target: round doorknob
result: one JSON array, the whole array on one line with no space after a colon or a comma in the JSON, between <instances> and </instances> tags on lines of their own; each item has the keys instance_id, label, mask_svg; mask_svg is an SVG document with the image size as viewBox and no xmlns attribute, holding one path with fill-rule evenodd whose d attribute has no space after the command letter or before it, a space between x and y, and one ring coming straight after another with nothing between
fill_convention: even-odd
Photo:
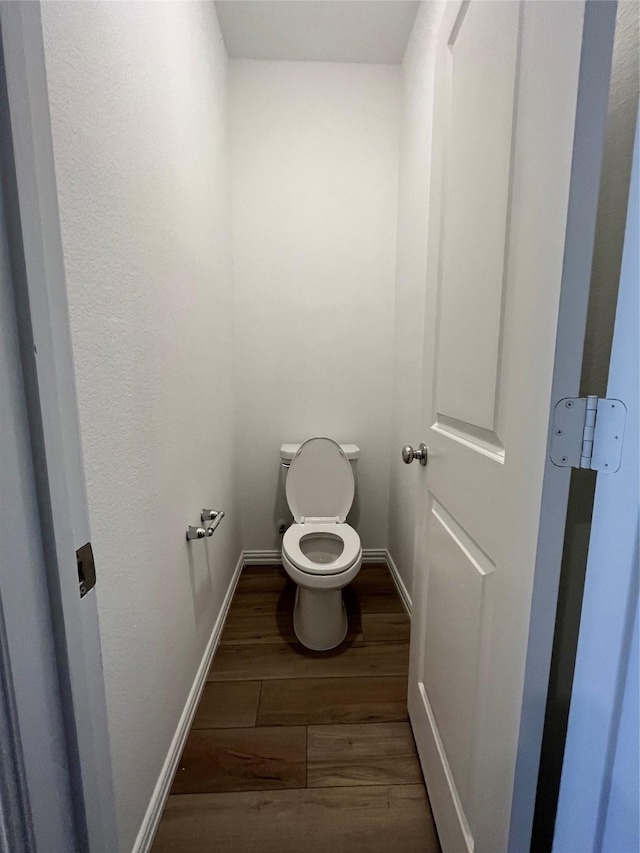
<instances>
[{"instance_id":1,"label":"round doorknob","mask_svg":"<svg viewBox=\"0 0 640 853\"><path fill-rule=\"evenodd\" d=\"M402 449L402 459L405 464L409 464L415 460L419 461L421 466L426 466L428 461L428 447L423 443L421 443L416 450L410 445L405 445Z\"/></svg>"}]
</instances>

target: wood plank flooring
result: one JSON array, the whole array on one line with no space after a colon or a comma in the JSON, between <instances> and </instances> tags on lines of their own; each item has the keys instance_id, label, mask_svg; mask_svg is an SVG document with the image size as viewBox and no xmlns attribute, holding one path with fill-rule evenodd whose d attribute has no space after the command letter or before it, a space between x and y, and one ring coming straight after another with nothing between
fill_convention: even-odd
<instances>
[{"instance_id":1,"label":"wood plank flooring","mask_svg":"<svg viewBox=\"0 0 640 853\"><path fill-rule=\"evenodd\" d=\"M388 677L310 678L267 681L263 682L257 721L257 725L275 725L381 722L407 721L407 680L405 675Z\"/></svg>"},{"instance_id":2,"label":"wood plank flooring","mask_svg":"<svg viewBox=\"0 0 640 853\"><path fill-rule=\"evenodd\" d=\"M177 771L153 847L153 853L300 853L436 853L440 851L406 710L409 622L386 566L365 565L344 595L349 615L349 635L338 649L324 653L310 652L298 642L291 627L295 588L280 567L248 567L241 575L203 695Z\"/></svg>"},{"instance_id":3,"label":"wood plank flooring","mask_svg":"<svg viewBox=\"0 0 640 853\"><path fill-rule=\"evenodd\" d=\"M407 722L329 725L309 726L307 741L307 787L326 787L389 784L420 784L422 778L410 726Z\"/></svg>"}]
</instances>

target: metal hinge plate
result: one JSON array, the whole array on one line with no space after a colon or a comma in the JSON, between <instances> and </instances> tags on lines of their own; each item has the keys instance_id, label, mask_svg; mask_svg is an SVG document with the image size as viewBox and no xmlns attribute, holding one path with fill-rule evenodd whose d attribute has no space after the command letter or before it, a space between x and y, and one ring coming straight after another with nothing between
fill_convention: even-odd
<instances>
[{"instance_id":1,"label":"metal hinge plate","mask_svg":"<svg viewBox=\"0 0 640 853\"><path fill-rule=\"evenodd\" d=\"M608 399L592 396L583 398L564 398L555 405L554 410L550 458L554 465L561 467L570 467L594 470L606 473L615 473L620 467L627 409L623 402L616 399Z\"/></svg>"}]
</instances>

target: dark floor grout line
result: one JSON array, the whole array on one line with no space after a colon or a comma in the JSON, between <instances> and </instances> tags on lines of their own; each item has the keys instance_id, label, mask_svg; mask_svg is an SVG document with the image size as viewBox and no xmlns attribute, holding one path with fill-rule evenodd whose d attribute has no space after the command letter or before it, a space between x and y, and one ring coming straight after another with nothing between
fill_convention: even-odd
<instances>
[{"instance_id":1,"label":"dark floor grout line","mask_svg":"<svg viewBox=\"0 0 640 853\"><path fill-rule=\"evenodd\" d=\"M240 789L219 791L220 790L208 791L186 792L182 794L172 794L169 796L192 796L236 794L245 793L256 793L269 794L276 793L280 791L288 791L297 790L302 791L307 790L305 786L292 786L272 788L244 788Z\"/></svg>"},{"instance_id":2,"label":"dark floor grout line","mask_svg":"<svg viewBox=\"0 0 640 853\"><path fill-rule=\"evenodd\" d=\"M332 726L343 726L347 725L352 726L383 725L387 724L404 723L411 724L408 717L404 719L380 720L348 721L315 722L305 723L270 723L266 725L257 726L256 728L284 728L304 725L309 728Z\"/></svg>"},{"instance_id":3,"label":"dark floor grout line","mask_svg":"<svg viewBox=\"0 0 640 853\"><path fill-rule=\"evenodd\" d=\"M267 795L272 794L276 794L283 791L309 791L314 792L332 790L343 788L347 789L352 788L377 789L394 787L406 787L419 788L426 792L426 788L424 782L416 782L412 783L406 782L381 783L369 784L360 783L351 785L333 786L327 785L309 788L305 787L289 787L265 789L256 789L232 791L193 792L187 793L170 793L168 798L175 797L188 797L223 796L242 794L252 794L261 793Z\"/></svg>"},{"instance_id":4,"label":"dark floor grout line","mask_svg":"<svg viewBox=\"0 0 640 853\"><path fill-rule=\"evenodd\" d=\"M312 675L314 676L305 675L285 677L281 676L265 676L263 681L295 681L306 680L311 678L318 679L347 679L357 677L379 677L384 678L403 677L402 673L392 672L386 672L379 676L364 676L342 675ZM237 683L241 683L246 680L241 678L230 679ZM216 680L209 683L219 683ZM225 683L229 680L225 679Z\"/></svg>"},{"instance_id":5,"label":"dark floor grout line","mask_svg":"<svg viewBox=\"0 0 640 853\"><path fill-rule=\"evenodd\" d=\"M382 782L370 784L360 782L360 783L337 785L310 786L306 789L310 791L327 790L344 789L348 789L356 787L369 789L370 788L397 787L417 787L415 786L425 787L423 783L409 782L401 782L395 781L386 783ZM284 790L305 790L301 788L299 789L281 789Z\"/></svg>"},{"instance_id":6,"label":"dark floor grout line","mask_svg":"<svg viewBox=\"0 0 640 853\"><path fill-rule=\"evenodd\" d=\"M378 725L397 724L401 723L405 724L409 723L409 720L368 720L364 721L356 721L321 723L306 723L306 728L324 727L332 725L340 726L351 725L357 726L366 725Z\"/></svg>"},{"instance_id":7,"label":"dark floor grout line","mask_svg":"<svg viewBox=\"0 0 640 853\"><path fill-rule=\"evenodd\" d=\"M334 720L327 722L288 722L280 723L272 722L250 725L218 726L201 726L197 728L192 727L189 732L212 731L228 731L252 729L281 728L303 727L307 728L311 727L335 725L337 726L346 725L379 725L401 723L408 723L409 719L408 715L403 719L399 719L355 720Z\"/></svg>"},{"instance_id":8,"label":"dark floor grout line","mask_svg":"<svg viewBox=\"0 0 640 853\"><path fill-rule=\"evenodd\" d=\"M305 723L286 723L284 724L271 724L259 726L245 726L241 725L235 726L225 726L219 727L211 726L199 729L192 729L191 731L227 732L240 731L246 731L252 729L259 729L276 728L280 729L287 728L306 728L307 724Z\"/></svg>"},{"instance_id":9,"label":"dark floor grout line","mask_svg":"<svg viewBox=\"0 0 640 853\"><path fill-rule=\"evenodd\" d=\"M256 711L254 723L254 728L258 728L258 720L260 711L260 707L262 698L263 686L264 682L261 678L257 705L256 706Z\"/></svg>"},{"instance_id":10,"label":"dark floor grout line","mask_svg":"<svg viewBox=\"0 0 640 853\"><path fill-rule=\"evenodd\" d=\"M246 788L234 790L217 791L208 791L188 792L180 794L171 794L168 796L186 796L217 795L247 793L254 793L271 794L283 791L308 791L312 792L322 790L348 789L353 788L380 788L393 786L394 787L425 787L423 783L393 781L395 782L378 782L371 784L360 782L359 783L336 785L308 786L307 784L298 786L289 786L274 788Z\"/></svg>"},{"instance_id":11,"label":"dark floor grout line","mask_svg":"<svg viewBox=\"0 0 640 853\"><path fill-rule=\"evenodd\" d=\"M391 672L375 676L334 675L305 675L284 677L282 676L268 676L264 677L263 681L297 681L311 679L344 679L366 677L392 678L396 677L400 678L404 677L402 674ZM224 679L224 683L231 681L237 683L242 683L249 680L257 680L255 679L247 679L238 678L234 679ZM213 679L210 683L222 683Z\"/></svg>"},{"instance_id":12,"label":"dark floor grout line","mask_svg":"<svg viewBox=\"0 0 640 853\"><path fill-rule=\"evenodd\" d=\"M221 731L239 729L246 729L257 728L256 723L249 725L218 726L204 725L206 726L193 727L193 725L189 731L189 735L193 732L200 731Z\"/></svg>"},{"instance_id":13,"label":"dark floor grout line","mask_svg":"<svg viewBox=\"0 0 640 853\"><path fill-rule=\"evenodd\" d=\"M300 728L305 727L306 731L305 737L308 742L308 729L311 728L333 726L356 726L379 725L410 724L410 720L408 719L390 719L346 721L342 720L333 720L329 722L292 722L276 723L272 722L265 724L249 726L245 725L227 726L207 726L196 728L191 728L188 733L205 731L228 732L258 728L263 729L276 728L280 729L287 728Z\"/></svg>"},{"instance_id":14,"label":"dark floor grout line","mask_svg":"<svg viewBox=\"0 0 640 853\"><path fill-rule=\"evenodd\" d=\"M218 648L240 647L253 646L279 646L292 643L284 637L272 638L266 639L254 639L256 638L244 639L232 638L219 640ZM349 648L361 648L365 646L390 646L410 644L410 638L384 639L366 639L363 635L359 635L351 641ZM257 676L254 680L261 680Z\"/></svg>"}]
</instances>

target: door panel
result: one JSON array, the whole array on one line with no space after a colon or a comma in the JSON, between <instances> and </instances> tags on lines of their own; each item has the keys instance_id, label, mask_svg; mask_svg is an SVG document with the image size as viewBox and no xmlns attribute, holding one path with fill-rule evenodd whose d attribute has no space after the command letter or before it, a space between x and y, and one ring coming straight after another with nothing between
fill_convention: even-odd
<instances>
[{"instance_id":1,"label":"door panel","mask_svg":"<svg viewBox=\"0 0 640 853\"><path fill-rule=\"evenodd\" d=\"M486 615L492 593L491 576L496 566L447 511L435 499L432 504L429 532L431 559L425 630L425 653L423 679L433 714L465 812L469 813L469 788L473 755L474 721L477 715L477 693L482 654L486 647Z\"/></svg>"},{"instance_id":2,"label":"door panel","mask_svg":"<svg viewBox=\"0 0 640 853\"><path fill-rule=\"evenodd\" d=\"M591 104L577 126L579 88L588 57L583 38L586 5L581 2L472 2L446 4L438 36L427 267L427 305L425 346L424 435L430 454L422 486L416 548L409 701L411 719L444 853L496 853L507 850L541 509L561 288L571 288L573 301L586 313L597 192L591 218L581 211L584 226L577 241L567 244L576 128L592 140L604 126L606 103ZM568 490L569 472L553 480L561 527ZM568 251L580 256L581 275L562 281ZM588 51L607 51L614 30L603 27ZM597 146L591 146L588 158L592 172L599 168Z\"/></svg>"},{"instance_id":3,"label":"door panel","mask_svg":"<svg viewBox=\"0 0 640 853\"><path fill-rule=\"evenodd\" d=\"M479 441L502 449L496 433L496 414L505 263L505 247L510 193L512 132L514 123L514 97L517 66L520 7L517 3L477 4L463 4L448 38L443 83L448 110L442 203L442 270L439 290L436 400L435 409L442 431L454 430L473 441Z\"/></svg>"}]
</instances>

